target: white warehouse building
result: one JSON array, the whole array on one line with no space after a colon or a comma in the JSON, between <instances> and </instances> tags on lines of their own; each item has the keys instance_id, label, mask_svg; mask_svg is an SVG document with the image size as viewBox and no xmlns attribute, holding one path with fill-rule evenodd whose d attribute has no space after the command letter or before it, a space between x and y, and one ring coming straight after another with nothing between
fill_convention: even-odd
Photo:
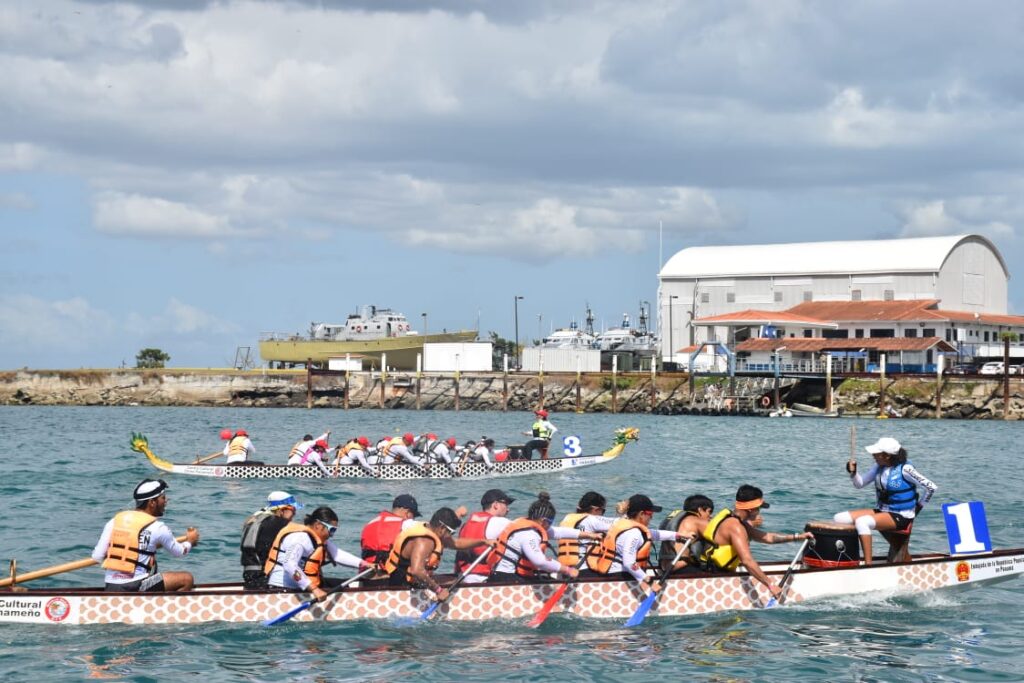
<instances>
[{"instance_id":1,"label":"white warehouse building","mask_svg":"<svg viewBox=\"0 0 1024 683\"><path fill-rule=\"evenodd\" d=\"M805 302L827 302L939 300L941 310L981 314L1007 314L1009 272L996 246L979 234L921 238L758 245L693 247L679 251L665 263L659 274L659 322L662 357L671 357L680 347L724 339L727 329L691 325L691 320L747 310L784 311Z\"/></svg>"}]
</instances>

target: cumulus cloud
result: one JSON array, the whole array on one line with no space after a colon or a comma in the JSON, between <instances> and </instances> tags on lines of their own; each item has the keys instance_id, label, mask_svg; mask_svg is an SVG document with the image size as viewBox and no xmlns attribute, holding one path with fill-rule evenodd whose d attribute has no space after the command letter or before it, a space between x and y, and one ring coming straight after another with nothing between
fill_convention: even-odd
<instances>
[{"instance_id":1,"label":"cumulus cloud","mask_svg":"<svg viewBox=\"0 0 1024 683\"><path fill-rule=\"evenodd\" d=\"M21 192L13 192L11 193L0 193L0 208L19 210L29 210L35 208L35 203L28 194Z\"/></svg>"},{"instance_id":2,"label":"cumulus cloud","mask_svg":"<svg viewBox=\"0 0 1024 683\"><path fill-rule=\"evenodd\" d=\"M180 301L172 297L160 313L148 316L139 314L132 314L129 318L128 327L145 332L149 336L176 335L186 336L203 335L218 336L236 334L240 329L238 325L194 306Z\"/></svg>"},{"instance_id":3,"label":"cumulus cloud","mask_svg":"<svg viewBox=\"0 0 1024 683\"><path fill-rule=\"evenodd\" d=\"M117 330L117 322L108 312L93 307L86 299L78 297L64 300L48 301L29 295L0 295L0 342L6 347L25 351L36 348L72 350L107 338Z\"/></svg>"},{"instance_id":4,"label":"cumulus cloud","mask_svg":"<svg viewBox=\"0 0 1024 683\"><path fill-rule=\"evenodd\" d=\"M148 237L218 238L235 233L224 216L217 216L191 206L155 197L107 193L97 197L94 213L94 225L102 232L118 235Z\"/></svg>"},{"instance_id":5,"label":"cumulus cloud","mask_svg":"<svg viewBox=\"0 0 1024 683\"><path fill-rule=\"evenodd\" d=\"M968 197L949 200L940 199L922 202L907 202L897 210L903 221L901 236L906 237L949 235L963 233L980 233L994 239L1015 237L1015 228L1004 221L992 218L993 214L1005 216L1004 200L998 198L976 197Z\"/></svg>"}]
</instances>

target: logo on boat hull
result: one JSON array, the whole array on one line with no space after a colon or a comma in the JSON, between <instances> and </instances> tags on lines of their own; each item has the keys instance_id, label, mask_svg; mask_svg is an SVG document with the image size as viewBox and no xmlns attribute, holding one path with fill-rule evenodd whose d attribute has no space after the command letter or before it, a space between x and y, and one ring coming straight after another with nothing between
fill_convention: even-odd
<instances>
[{"instance_id":1,"label":"logo on boat hull","mask_svg":"<svg viewBox=\"0 0 1024 683\"><path fill-rule=\"evenodd\" d=\"M969 581L971 571L970 566L967 562L959 562L955 568L957 580L961 582Z\"/></svg>"},{"instance_id":2,"label":"logo on boat hull","mask_svg":"<svg viewBox=\"0 0 1024 683\"><path fill-rule=\"evenodd\" d=\"M70 605L68 601L61 597L54 597L47 602L44 608L44 614L51 622L58 623L66 619L70 612Z\"/></svg>"}]
</instances>

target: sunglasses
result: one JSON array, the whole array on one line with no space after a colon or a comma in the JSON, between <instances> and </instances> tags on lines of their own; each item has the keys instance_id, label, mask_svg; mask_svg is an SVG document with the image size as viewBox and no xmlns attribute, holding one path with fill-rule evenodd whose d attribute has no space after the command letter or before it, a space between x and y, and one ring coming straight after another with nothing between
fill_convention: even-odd
<instances>
[{"instance_id":1,"label":"sunglasses","mask_svg":"<svg viewBox=\"0 0 1024 683\"><path fill-rule=\"evenodd\" d=\"M328 536L333 538L339 526L334 525L322 520L318 520L320 524L322 524L328 531Z\"/></svg>"}]
</instances>

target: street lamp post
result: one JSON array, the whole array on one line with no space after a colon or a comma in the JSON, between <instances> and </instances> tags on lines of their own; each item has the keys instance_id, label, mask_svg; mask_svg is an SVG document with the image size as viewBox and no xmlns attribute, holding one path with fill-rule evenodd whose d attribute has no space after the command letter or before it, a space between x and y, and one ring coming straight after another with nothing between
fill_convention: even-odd
<instances>
[{"instance_id":1,"label":"street lamp post","mask_svg":"<svg viewBox=\"0 0 1024 683\"><path fill-rule=\"evenodd\" d=\"M517 370L521 369L520 360L518 325L518 301L525 298L519 294L514 297L514 314L515 336L515 345L516 367Z\"/></svg>"},{"instance_id":2,"label":"street lamp post","mask_svg":"<svg viewBox=\"0 0 1024 683\"><path fill-rule=\"evenodd\" d=\"M669 319L669 362L674 364L674 351L673 328L673 317L672 312L673 304L673 300L679 298L677 295L669 295L668 299Z\"/></svg>"},{"instance_id":3,"label":"street lamp post","mask_svg":"<svg viewBox=\"0 0 1024 683\"><path fill-rule=\"evenodd\" d=\"M543 315L538 313L538 342L543 339L542 326L542 321Z\"/></svg>"},{"instance_id":4,"label":"street lamp post","mask_svg":"<svg viewBox=\"0 0 1024 683\"><path fill-rule=\"evenodd\" d=\"M427 313L423 312L425 313L421 313L421 315L423 319L423 333L425 337L427 334Z\"/></svg>"}]
</instances>

